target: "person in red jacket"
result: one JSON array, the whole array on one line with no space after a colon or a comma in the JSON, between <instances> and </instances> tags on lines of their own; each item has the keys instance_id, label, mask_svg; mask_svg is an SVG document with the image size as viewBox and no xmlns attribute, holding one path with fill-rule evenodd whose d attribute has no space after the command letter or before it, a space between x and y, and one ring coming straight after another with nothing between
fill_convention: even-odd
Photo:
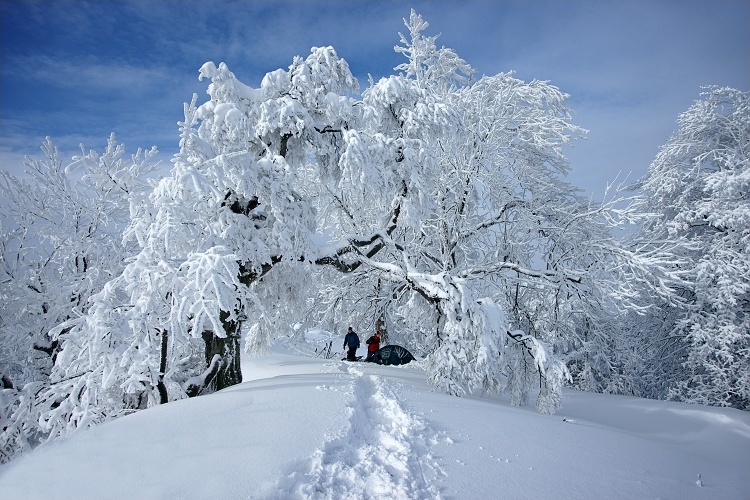
<instances>
[{"instance_id":1,"label":"person in red jacket","mask_svg":"<svg viewBox=\"0 0 750 500\"><path fill-rule=\"evenodd\" d=\"M367 356L366 361L370 361L372 357L380 348L379 343L380 345L380 335L379 331L376 331L375 334L366 340L366 344L368 345L368 352Z\"/></svg>"}]
</instances>

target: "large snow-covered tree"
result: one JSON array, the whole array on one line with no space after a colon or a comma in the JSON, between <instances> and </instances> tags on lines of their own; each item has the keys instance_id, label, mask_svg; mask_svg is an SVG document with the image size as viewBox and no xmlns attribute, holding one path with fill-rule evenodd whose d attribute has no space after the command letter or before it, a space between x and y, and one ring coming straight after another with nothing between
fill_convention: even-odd
<instances>
[{"instance_id":1,"label":"large snow-covered tree","mask_svg":"<svg viewBox=\"0 0 750 500\"><path fill-rule=\"evenodd\" d=\"M645 341L647 364L652 365L647 393L699 403L750 409L750 93L730 88L708 87L697 102L679 116L677 130L660 151L639 185L647 196L644 210L658 215L643 226L641 237L644 241L670 240L679 244L679 280L673 283L674 300L649 317L655 327Z\"/></svg>"},{"instance_id":2,"label":"large snow-covered tree","mask_svg":"<svg viewBox=\"0 0 750 500\"><path fill-rule=\"evenodd\" d=\"M592 204L564 179L569 167L561 148L584 132L571 124L566 95L545 81L523 82L508 72L475 80L471 67L450 49L436 47L436 38L423 35L427 23L413 12L398 49L408 60L397 68L402 73L376 82L363 93L363 102L377 118L371 132L346 133L339 162L340 177L326 183L326 191L334 195L325 212L334 212L340 237L369 227L374 232L384 220L393 220L396 228L378 242L384 249L370 255L351 256L362 265L346 279L346 286L325 287L311 314L333 325L351 317L372 322L384 316L394 337L427 356L427 373L434 384L454 394L491 389L509 389L519 402L533 383L555 393L567 371L552 354L568 361L579 387L606 390L613 371L615 342L609 330L613 314L641 307L636 300L645 288L666 293L658 278L669 258L663 249L627 250L612 236L613 229L638 217L634 207L614 194L604 203ZM369 178L364 190L352 192L348 179ZM391 206L400 210L398 219L389 219ZM540 399L545 406L558 395Z\"/></svg>"},{"instance_id":3,"label":"large snow-covered tree","mask_svg":"<svg viewBox=\"0 0 750 500\"><path fill-rule=\"evenodd\" d=\"M0 263L0 369L3 379L0 422L0 462L35 440L39 431L35 422L38 417L34 409L34 395L48 386L50 373L61 346L58 339L49 337L49 332L59 324L88 311L88 299L110 279L121 272L124 258L136 251L136 245L123 245L121 235L131 216L143 211L148 187L146 179L156 166L152 159L157 150L140 151L128 158L122 145L111 136L103 153L83 150L67 164L49 137L42 146L43 159L26 159L22 176L17 177L6 171L0 171L0 195L5 199L0 208L3 222Z\"/></svg>"},{"instance_id":4,"label":"large snow-covered tree","mask_svg":"<svg viewBox=\"0 0 750 500\"><path fill-rule=\"evenodd\" d=\"M317 253L311 239L316 224L312 203L297 190L310 181L300 166L313 151L328 140L329 130L338 130L351 111L356 83L346 65L331 48L314 48L307 59L296 58L288 71L279 70L266 75L259 89L250 88L238 81L225 65L205 64L200 71L201 78L210 78L209 100L198 107L195 100L185 107L185 121L181 123L180 153L174 158L171 174L160 181L151 194L152 211L133 218L125 237L136 239L141 249L120 275L109 282L94 298L88 315L60 326L55 335L66 340L52 376L56 382L45 396L49 409L42 415L47 429L53 437L126 411L229 386L242 381L239 363L241 325L250 318L255 341L260 333L269 333L263 295L256 293L256 285L276 266L287 268L277 279L289 281L285 290L295 283L293 264L303 263Z\"/></svg>"}]
</instances>

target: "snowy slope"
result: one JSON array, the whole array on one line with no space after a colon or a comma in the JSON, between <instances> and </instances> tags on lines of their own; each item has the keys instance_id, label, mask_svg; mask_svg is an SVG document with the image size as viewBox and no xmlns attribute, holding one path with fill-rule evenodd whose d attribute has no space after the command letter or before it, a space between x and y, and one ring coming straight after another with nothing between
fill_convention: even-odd
<instances>
[{"instance_id":1,"label":"snowy slope","mask_svg":"<svg viewBox=\"0 0 750 500\"><path fill-rule=\"evenodd\" d=\"M750 414L735 410L567 391L562 412L554 416L540 415L531 408L515 408L496 398L456 398L430 391L418 366L390 367L315 358L277 349L266 357L244 360L245 382L220 393L171 403L125 417L39 449L0 469L0 497L4 500L41 499L389 499L542 499L750 499Z\"/></svg>"}]
</instances>

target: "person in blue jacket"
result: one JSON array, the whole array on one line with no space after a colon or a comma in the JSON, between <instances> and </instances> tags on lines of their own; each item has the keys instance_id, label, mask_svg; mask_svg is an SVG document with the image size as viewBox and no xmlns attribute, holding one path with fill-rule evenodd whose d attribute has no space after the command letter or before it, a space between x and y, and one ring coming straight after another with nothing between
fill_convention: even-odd
<instances>
[{"instance_id":1,"label":"person in blue jacket","mask_svg":"<svg viewBox=\"0 0 750 500\"><path fill-rule=\"evenodd\" d=\"M348 347L347 356L348 361L356 361L356 352L360 345L360 341L358 335L354 332L352 327L349 327L346 335L344 341L344 348L347 349Z\"/></svg>"}]
</instances>

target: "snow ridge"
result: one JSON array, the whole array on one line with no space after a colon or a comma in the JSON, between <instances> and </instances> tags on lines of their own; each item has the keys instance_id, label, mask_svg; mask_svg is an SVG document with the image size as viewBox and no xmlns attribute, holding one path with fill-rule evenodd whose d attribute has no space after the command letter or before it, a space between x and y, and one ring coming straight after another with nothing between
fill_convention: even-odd
<instances>
[{"instance_id":1,"label":"snow ridge","mask_svg":"<svg viewBox=\"0 0 750 500\"><path fill-rule=\"evenodd\" d=\"M401 406L397 393L390 383L375 375L366 375L359 369L342 364L340 369L352 377L349 429L326 443L313 456L299 464L277 485L279 498L329 499L333 500L356 499L442 499L436 479L444 475L436 459L429 453L429 445L435 443L437 433L422 419Z\"/></svg>"}]
</instances>

